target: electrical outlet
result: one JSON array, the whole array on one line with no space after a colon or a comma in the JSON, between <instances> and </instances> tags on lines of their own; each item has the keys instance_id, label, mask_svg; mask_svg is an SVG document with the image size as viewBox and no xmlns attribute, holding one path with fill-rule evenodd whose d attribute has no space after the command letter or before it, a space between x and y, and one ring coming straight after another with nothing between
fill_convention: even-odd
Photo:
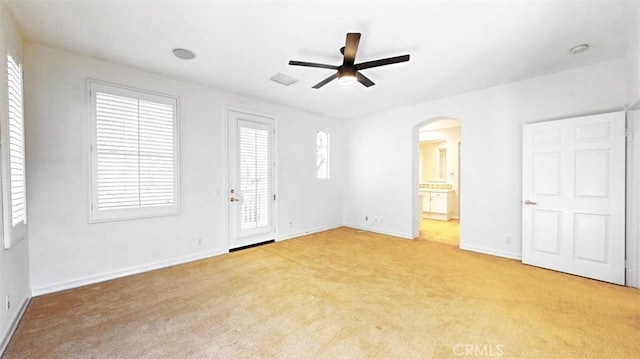
<instances>
[{"instance_id":1,"label":"electrical outlet","mask_svg":"<svg viewBox=\"0 0 640 359\"><path fill-rule=\"evenodd\" d=\"M511 244L512 242L512 237L509 235L505 235L504 240L506 244Z\"/></svg>"},{"instance_id":2,"label":"electrical outlet","mask_svg":"<svg viewBox=\"0 0 640 359\"><path fill-rule=\"evenodd\" d=\"M384 218L382 217L379 218L379 222L380 224L384 223Z\"/></svg>"},{"instance_id":3,"label":"electrical outlet","mask_svg":"<svg viewBox=\"0 0 640 359\"><path fill-rule=\"evenodd\" d=\"M11 304L10 297L8 294L5 298L5 307L7 311L11 308Z\"/></svg>"},{"instance_id":4,"label":"electrical outlet","mask_svg":"<svg viewBox=\"0 0 640 359\"><path fill-rule=\"evenodd\" d=\"M293 221L289 221L288 223L290 228L293 228Z\"/></svg>"},{"instance_id":5,"label":"electrical outlet","mask_svg":"<svg viewBox=\"0 0 640 359\"><path fill-rule=\"evenodd\" d=\"M378 223L378 219L379 221L378 217L374 217L373 221L376 223Z\"/></svg>"},{"instance_id":6,"label":"electrical outlet","mask_svg":"<svg viewBox=\"0 0 640 359\"><path fill-rule=\"evenodd\" d=\"M365 221L368 221L369 220L368 216L365 216Z\"/></svg>"},{"instance_id":7,"label":"electrical outlet","mask_svg":"<svg viewBox=\"0 0 640 359\"><path fill-rule=\"evenodd\" d=\"M203 241L203 238L202 237L198 237L197 239L197 243L199 246L202 245Z\"/></svg>"}]
</instances>

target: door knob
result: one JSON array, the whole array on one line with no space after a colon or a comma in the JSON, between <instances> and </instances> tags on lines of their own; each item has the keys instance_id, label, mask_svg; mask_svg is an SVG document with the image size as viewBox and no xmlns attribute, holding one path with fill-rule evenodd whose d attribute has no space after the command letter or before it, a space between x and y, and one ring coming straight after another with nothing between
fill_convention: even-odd
<instances>
[{"instance_id":1,"label":"door knob","mask_svg":"<svg viewBox=\"0 0 640 359\"><path fill-rule=\"evenodd\" d=\"M524 204L527 205L537 205L537 202L532 201L528 199L524 201Z\"/></svg>"}]
</instances>

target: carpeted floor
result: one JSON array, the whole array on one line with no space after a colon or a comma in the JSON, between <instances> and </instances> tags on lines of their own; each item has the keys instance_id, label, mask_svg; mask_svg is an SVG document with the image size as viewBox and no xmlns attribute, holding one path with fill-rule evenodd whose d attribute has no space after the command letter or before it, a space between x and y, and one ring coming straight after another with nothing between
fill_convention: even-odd
<instances>
[{"instance_id":1,"label":"carpeted floor","mask_svg":"<svg viewBox=\"0 0 640 359\"><path fill-rule=\"evenodd\" d=\"M414 358L498 357L515 358L637 358L640 351L640 291L523 265L516 261L462 251L453 246L423 239L411 241L344 228L334 230L59 293L34 298L6 352L5 358Z\"/></svg>"},{"instance_id":2,"label":"carpeted floor","mask_svg":"<svg viewBox=\"0 0 640 359\"><path fill-rule=\"evenodd\" d=\"M457 220L442 221L423 218L420 223L420 231L419 229L420 239L429 240L452 245L459 246L459 221Z\"/></svg>"}]
</instances>

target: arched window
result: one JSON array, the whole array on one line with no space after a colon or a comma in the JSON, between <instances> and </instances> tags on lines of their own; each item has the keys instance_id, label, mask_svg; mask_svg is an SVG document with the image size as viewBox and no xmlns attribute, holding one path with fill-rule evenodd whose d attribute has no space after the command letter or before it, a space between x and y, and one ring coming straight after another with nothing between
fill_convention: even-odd
<instances>
[{"instance_id":1,"label":"arched window","mask_svg":"<svg viewBox=\"0 0 640 359\"><path fill-rule=\"evenodd\" d=\"M319 179L329 179L330 175L329 156L329 134L323 131L318 131L316 134L316 177Z\"/></svg>"}]
</instances>

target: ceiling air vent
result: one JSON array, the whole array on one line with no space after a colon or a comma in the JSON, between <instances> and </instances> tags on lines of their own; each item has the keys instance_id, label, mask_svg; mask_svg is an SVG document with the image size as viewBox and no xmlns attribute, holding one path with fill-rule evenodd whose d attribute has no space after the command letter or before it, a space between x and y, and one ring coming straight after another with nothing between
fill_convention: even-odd
<instances>
[{"instance_id":1,"label":"ceiling air vent","mask_svg":"<svg viewBox=\"0 0 640 359\"><path fill-rule=\"evenodd\" d=\"M278 73L274 75L269 79L275 82L285 86L289 86L294 83L298 81L297 79L281 73Z\"/></svg>"}]
</instances>

